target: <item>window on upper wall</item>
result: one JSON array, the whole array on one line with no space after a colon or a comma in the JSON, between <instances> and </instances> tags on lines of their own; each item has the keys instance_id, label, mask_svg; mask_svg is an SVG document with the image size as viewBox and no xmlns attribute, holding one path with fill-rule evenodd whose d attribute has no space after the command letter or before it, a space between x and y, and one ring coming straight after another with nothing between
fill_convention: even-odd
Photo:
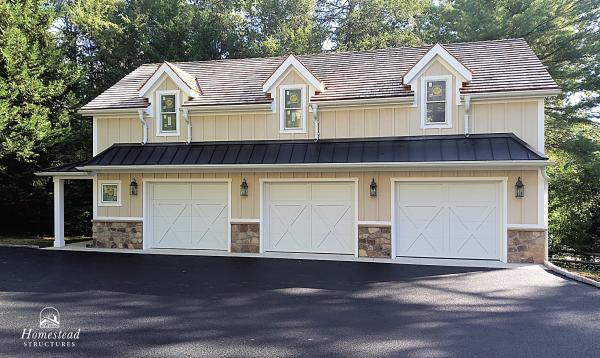
<instances>
[{"instance_id":1,"label":"window on upper wall","mask_svg":"<svg viewBox=\"0 0 600 358\"><path fill-rule=\"evenodd\" d=\"M157 100L158 104L157 113L157 135L167 136L170 135L179 135L179 91L157 91Z\"/></svg>"},{"instance_id":2,"label":"window on upper wall","mask_svg":"<svg viewBox=\"0 0 600 358\"><path fill-rule=\"evenodd\" d=\"M422 101L421 110L421 120L422 128L447 128L451 127L451 95L452 91L451 86L451 76L431 76L422 78L422 86L421 97Z\"/></svg>"},{"instance_id":3,"label":"window on upper wall","mask_svg":"<svg viewBox=\"0 0 600 358\"><path fill-rule=\"evenodd\" d=\"M282 132L304 132L306 129L306 108L305 97L306 91L305 86L281 86L280 94L281 102L281 119L280 128Z\"/></svg>"}]
</instances>

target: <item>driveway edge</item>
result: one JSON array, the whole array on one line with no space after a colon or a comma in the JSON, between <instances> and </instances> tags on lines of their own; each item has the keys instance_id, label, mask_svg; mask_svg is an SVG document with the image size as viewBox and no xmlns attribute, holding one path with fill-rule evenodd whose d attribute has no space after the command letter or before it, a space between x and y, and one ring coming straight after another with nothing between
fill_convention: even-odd
<instances>
[{"instance_id":1,"label":"driveway edge","mask_svg":"<svg viewBox=\"0 0 600 358\"><path fill-rule=\"evenodd\" d=\"M544 266L550 270L560 275L571 279L577 281L593 286L600 289L600 282L593 280L569 271L553 264L549 261L545 261Z\"/></svg>"}]
</instances>

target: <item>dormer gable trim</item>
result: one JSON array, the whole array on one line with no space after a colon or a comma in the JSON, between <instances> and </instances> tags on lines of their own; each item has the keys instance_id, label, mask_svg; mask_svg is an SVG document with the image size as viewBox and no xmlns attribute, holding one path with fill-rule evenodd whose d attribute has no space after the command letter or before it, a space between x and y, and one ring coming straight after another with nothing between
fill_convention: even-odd
<instances>
[{"instance_id":1,"label":"dormer gable trim","mask_svg":"<svg viewBox=\"0 0 600 358\"><path fill-rule=\"evenodd\" d=\"M139 94L140 97L149 97L149 92L151 92L156 85L160 82L163 75L167 76L189 97L200 97L201 91L198 85L197 80L194 76L182 70L173 64L165 61L159 67L140 89Z\"/></svg>"},{"instance_id":2,"label":"dormer gable trim","mask_svg":"<svg viewBox=\"0 0 600 358\"><path fill-rule=\"evenodd\" d=\"M324 87L323 83L306 68L295 56L290 54L286 59L273 73L264 83L262 88L264 93L270 93L275 85L284 75L291 66L302 76L304 80L318 91L323 91Z\"/></svg>"},{"instance_id":3,"label":"dormer gable trim","mask_svg":"<svg viewBox=\"0 0 600 358\"><path fill-rule=\"evenodd\" d=\"M456 71L469 83L472 79L472 72L451 54L440 44L436 44L404 75L404 85L410 85L436 56L440 57Z\"/></svg>"}]
</instances>

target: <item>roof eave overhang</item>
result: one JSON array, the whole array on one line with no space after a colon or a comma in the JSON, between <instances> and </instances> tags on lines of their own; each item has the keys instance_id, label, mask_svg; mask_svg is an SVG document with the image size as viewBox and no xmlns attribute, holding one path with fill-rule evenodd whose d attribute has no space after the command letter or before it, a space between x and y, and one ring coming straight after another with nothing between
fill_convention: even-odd
<instances>
[{"instance_id":1,"label":"roof eave overhang","mask_svg":"<svg viewBox=\"0 0 600 358\"><path fill-rule=\"evenodd\" d=\"M91 171L134 171L138 172L159 171L170 171L174 170L185 171L204 171L208 170L221 171L277 171L281 170L298 171L304 171L308 169L334 170L353 169L371 169L384 170L413 169L448 170L482 168L492 168L498 170L523 169L537 169L553 164L548 160L512 160L510 161L457 161L435 162L377 162L355 163L311 163L289 164L235 164L201 165L196 164L190 165L110 165L106 166L98 165L94 165L79 167L76 169Z\"/></svg>"},{"instance_id":2,"label":"roof eave overhang","mask_svg":"<svg viewBox=\"0 0 600 358\"><path fill-rule=\"evenodd\" d=\"M41 171L43 172L37 172L33 173L37 176L44 177L60 177L68 179L70 178L75 179L81 179L92 178L92 174L88 171L72 172L47 172Z\"/></svg>"},{"instance_id":3,"label":"roof eave overhang","mask_svg":"<svg viewBox=\"0 0 600 358\"><path fill-rule=\"evenodd\" d=\"M355 107L375 105L388 105L392 106L397 105L413 105L414 99L412 95L409 96L395 97L369 98L355 99L318 99L316 98L311 100L311 104L316 104L320 108L332 108L351 107Z\"/></svg>"},{"instance_id":4,"label":"roof eave overhang","mask_svg":"<svg viewBox=\"0 0 600 358\"><path fill-rule=\"evenodd\" d=\"M93 109L85 109L83 108L77 111L78 114L85 116L102 116L121 115L125 115L129 114L137 116L139 110L143 110L149 107L147 105L142 107L115 108Z\"/></svg>"},{"instance_id":5,"label":"roof eave overhang","mask_svg":"<svg viewBox=\"0 0 600 358\"><path fill-rule=\"evenodd\" d=\"M492 100L496 99L517 98L521 99L534 98L550 97L557 96L563 92L559 89L543 89L539 90L527 90L505 91L490 92L472 93L461 93L461 96L469 96L471 100Z\"/></svg>"},{"instance_id":6,"label":"roof eave overhang","mask_svg":"<svg viewBox=\"0 0 600 358\"><path fill-rule=\"evenodd\" d=\"M272 101L267 103L245 104L234 104L212 105L199 105L185 104L181 107L188 109L189 113L196 113L219 112L229 112L227 113L236 112L265 111L272 111Z\"/></svg>"}]
</instances>

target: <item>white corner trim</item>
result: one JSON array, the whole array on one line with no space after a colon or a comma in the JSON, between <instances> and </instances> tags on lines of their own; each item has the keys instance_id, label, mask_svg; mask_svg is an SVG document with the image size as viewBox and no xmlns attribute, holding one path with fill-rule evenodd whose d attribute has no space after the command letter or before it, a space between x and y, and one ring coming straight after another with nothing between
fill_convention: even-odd
<instances>
[{"instance_id":1,"label":"white corner trim","mask_svg":"<svg viewBox=\"0 0 600 358\"><path fill-rule=\"evenodd\" d=\"M545 110L544 106L545 102L543 98L538 100L538 124L537 128L538 132L538 152L544 154L545 150Z\"/></svg>"},{"instance_id":2,"label":"white corner trim","mask_svg":"<svg viewBox=\"0 0 600 358\"><path fill-rule=\"evenodd\" d=\"M181 90L189 97L198 97L200 94L194 89L193 89L178 76L171 68L167 63L163 63L146 82L143 86L139 91L139 97L147 97L148 93L154 88L156 84L160 81L163 74L167 75L170 79L174 81Z\"/></svg>"},{"instance_id":3,"label":"white corner trim","mask_svg":"<svg viewBox=\"0 0 600 358\"><path fill-rule=\"evenodd\" d=\"M101 207L121 206L122 184L121 180L97 180L98 185L96 189L98 192L98 200L97 205ZM103 185L117 185L117 202L102 202L102 189Z\"/></svg>"},{"instance_id":4,"label":"white corner trim","mask_svg":"<svg viewBox=\"0 0 600 358\"><path fill-rule=\"evenodd\" d=\"M306 133L307 129L307 111L308 101L307 94L306 85L280 85L279 88L279 105L280 133ZM294 89L301 89L301 114L301 127L296 129L285 129L285 91Z\"/></svg>"},{"instance_id":5,"label":"white corner trim","mask_svg":"<svg viewBox=\"0 0 600 358\"><path fill-rule=\"evenodd\" d=\"M441 57L446 62L464 78L469 82L472 80L472 72L468 69L452 55L440 44L436 44L404 75L404 84L410 84L434 58L436 55Z\"/></svg>"},{"instance_id":6,"label":"white corner trim","mask_svg":"<svg viewBox=\"0 0 600 358\"><path fill-rule=\"evenodd\" d=\"M98 127L97 118L95 117L92 118L93 126L93 156L96 156L98 153Z\"/></svg>"},{"instance_id":7,"label":"white corner trim","mask_svg":"<svg viewBox=\"0 0 600 358\"><path fill-rule=\"evenodd\" d=\"M155 112L156 134L157 137L176 136L180 136L180 110L181 106L180 99L180 91L176 90L160 90L155 92L155 107L154 114ZM176 124L176 131L172 132L162 132L161 113L161 95L175 95L175 99L176 105L175 104Z\"/></svg>"},{"instance_id":8,"label":"white corner trim","mask_svg":"<svg viewBox=\"0 0 600 358\"><path fill-rule=\"evenodd\" d=\"M300 74L308 83L319 91L324 91L324 85L293 55L289 55L287 58L276 70L264 83L262 87L263 92L267 93L271 91L272 87L277 83L281 76L285 74L288 68L292 67L300 73Z\"/></svg>"},{"instance_id":9,"label":"white corner trim","mask_svg":"<svg viewBox=\"0 0 600 358\"><path fill-rule=\"evenodd\" d=\"M454 89L452 85L452 75L440 75L438 76L422 76L420 83L420 109L421 129L438 128L452 128L452 121L453 103L452 101ZM445 107L446 123L427 123L426 120L427 107L426 94L427 88L426 83L430 81L445 81L446 85L446 96Z\"/></svg>"}]
</instances>

